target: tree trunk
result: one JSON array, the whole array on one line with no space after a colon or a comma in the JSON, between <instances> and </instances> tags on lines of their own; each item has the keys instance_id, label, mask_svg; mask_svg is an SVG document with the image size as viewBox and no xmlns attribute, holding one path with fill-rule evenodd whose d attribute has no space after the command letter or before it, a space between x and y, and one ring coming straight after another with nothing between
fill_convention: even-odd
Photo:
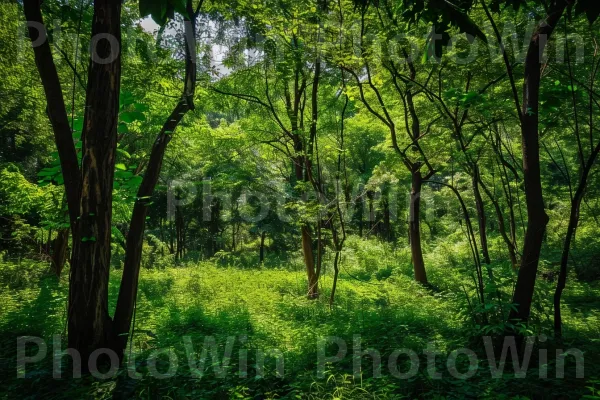
<instances>
[{"instance_id":1,"label":"tree trunk","mask_svg":"<svg viewBox=\"0 0 600 400\"><path fill-rule=\"evenodd\" d=\"M333 265L334 269L334 274L332 288L330 296L329 303L330 307L333 307L337 286L338 279L339 275L339 263L341 258L341 254L346 237L346 233L344 225L343 216L339 206L339 201L338 199L337 208L337 214L339 218L342 233L342 237L340 238L334 224L334 219L332 215L330 219L331 225L332 238L336 252ZM339 168L339 162L338 164L338 170Z\"/></svg>"},{"instance_id":2,"label":"tree trunk","mask_svg":"<svg viewBox=\"0 0 600 400\"><path fill-rule=\"evenodd\" d=\"M565 0L554 0L551 4L547 17L538 27L531 40L525 62L525 78L523 90L522 118L521 125L524 178L527 212L527 230L525 236L523 255L512 301L516 308L510 310L509 321L526 323L529 319L541 249L548 217L545 212L540 173L539 140L538 130L539 114L539 99L541 72L541 59L545 46L568 4Z\"/></svg>"},{"instance_id":3,"label":"tree trunk","mask_svg":"<svg viewBox=\"0 0 600 400\"><path fill-rule=\"evenodd\" d=\"M235 252L236 250L236 233L237 235L236 226L236 222L232 223L232 243L231 248L232 252Z\"/></svg>"},{"instance_id":4,"label":"tree trunk","mask_svg":"<svg viewBox=\"0 0 600 400\"><path fill-rule=\"evenodd\" d=\"M576 192L572 201L569 222L562 253L561 258L560 270L557 285L554 296L554 332L556 338L562 338L562 328L561 301L562 293L566 285L567 270L569 254L572 241L579 219L579 211L581 202L583 198L583 191L580 186Z\"/></svg>"},{"instance_id":5,"label":"tree trunk","mask_svg":"<svg viewBox=\"0 0 600 400\"><path fill-rule=\"evenodd\" d=\"M69 229L64 228L57 231L57 237L54 242L51 260L53 270L57 277L60 277L61 273L66 261L68 247Z\"/></svg>"},{"instance_id":6,"label":"tree trunk","mask_svg":"<svg viewBox=\"0 0 600 400\"><path fill-rule=\"evenodd\" d=\"M127 342L136 300L146 217L151 196L158 181L166 148L171 139L173 132L188 111L194 109L193 98L195 93L196 71L196 59L195 22L196 16L193 11L191 1L188 0L186 5L188 13L192 18L184 18L185 53L186 59L184 90L180 100L164 124L155 141L152 148L148 165L138 192L127 237L124 267L114 319L114 331L119 339L119 356L122 357L122 351Z\"/></svg>"},{"instance_id":7,"label":"tree trunk","mask_svg":"<svg viewBox=\"0 0 600 400\"><path fill-rule=\"evenodd\" d=\"M359 237L362 238L363 236L364 217L365 207L364 195L361 194L358 199L358 203L359 211L358 209L359 219Z\"/></svg>"},{"instance_id":8,"label":"tree trunk","mask_svg":"<svg viewBox=\"0 0 600 400\"><path fill-rule=\"evenodd\" d=\"M301 226L301 239L303 255L307 276L308 286L307 297L310 299L316 299L318 296L318 283L315 268L315 262L311 236L310 233L310 228L306 222L303 222ZM311 167L304 156L300 155L293 160L295 165L295 177L297 181L303 181L308 182L312 172L308 171ZM296 153L301 154L303 150L301 138L295 135L294 146ZM307 169L306 173L303 169Z\"/></svg>"},{"instance_id":9,"label":"tree trunk","mask_svg":"<svg viewBox=\"0 0 600 400\"><path fill-rule=\"evenodd\" d=\"M260 243L259 262L261 265L264 261L264 255L265 245L266 231L263 231L261 234Z\"/></svg>"},{"instance_id":10,"label":"tree trunk","mask_svg":"<svg viewBox=\"0 0 600 400\"><path fill-rule=\"evenodd\" d=\"M391 217L390 212L389 203L388 199L384 199L383 204L384 209L383 210L383 216L382 235L385 241L391 242L393 239L391 223Z\"/></svg>"},{"instance_id":11,"label":"tree trunk","mask_svg":"<svg viewBox=\"0 0 600 400\"><path fill-rule=\"evenodd\" d=\"M211 214L211 219L209 228L210 242L210 257L214 256L220 249L219 244L218 238L219 234L219 227L221 204L217 198L213 203L213 211Z\"/></svg>"},{"instance_id":12,"label":"tree trunk","mask_svg":"<svg viewBox=\"0 0 600 400\"><path fill-rule=\"evenodd\" d=\"M516 250L513 241L509 237L506 231L506 227L504 217L498 202L494 197L492 193L480 179L480 184L486 194L492 203L494 207L496 214L498 222L498 229L507 247L509 253L509 257L513 268L516 270L518 266L518 262L516 254Z\"/></svg>"},{"instance_id":13,"label":"tree trunk","mask_svg":"<svg viewBox=\"0 0 600 400\"><path fill-rule=\"evenodd\" d=\"M95 0L92 28L92 38L102 35L111 35L117 47L113 48L108 40L100 39L92 48L92 59L89 64L88 82L82 140L82 179L80 203L80 218L77 224L77 234L73 235L73 249L71 265L68 316L68 346L80 352L84 366L89 356L94 350L105 347L114 348L116 338L113 334L111 319L108 312L108 286L111 250L112 197L117 138L121 66L120 57L121 30L120 22L121 2L117 0Z\"/></svg>"},{"instance_id":14,"label":"tree trunk","mask_svg":"<svg viewBox=\"0 0 600 400\"><path fill-rule=\"evenodd\" d=\"M509 213L509 220L510 236L513 248L517 249L517 231L516 218L514 210L515 207L512 193L510 179L506 170L506 168L503 164L503 167L500 171L500 177L502 185L503 190L507 201ZM519 267L517 265L515 269Z\"/></svg>"},{"instance_id":15,"label":"tree trunk","mask_svg":"<svg viewBox=\"0 0 600 400\"><path fill-rule=\"evenodd\" d=\"M184 227L183 214L179 205L176 205L176 215L175 219L176 229L176 250L175 257L176 261L180 261L183 257L184 239Z\"/></svg>"},{"instance_id":16,"label":"tree trunk","mask_svg":"<svg viewBox=\"0 0 600 400\"><path fill-rule=\"evenodd\" d=\"M422 252L420 233L420 199L422 183L422 178L421 173L417 166L413 169L412 176L412 186L410 196L409 225L409 236L412 260L414 269L415 280L420 283L424 284L428 284L426 273Z\"/></svg>"},{"instance_id":17,"label":"tree trunk","mask_svg":"<svg viewBox=\"0 0 600 400\"><path fill-rule=\"evenodd\" d=\"M76 228L76 224L79 216L80 176L79 162L73 140L71 128L65 107L62 89L45 28L40 7L41 2L37 0L24 0L23 5L27 21L36 23L44 27L44 32L40 33L34 26L30 26L28 30L29 36L33 43L37 44L33 48L36 64L44 89L47 105L47 113L52 126L64 181L71 228L74 235ZM34 42L41 41L41 43Z\"/></svg>"},{"instance_id":18,"label":"tree trunk","mask_svg":"<svg viewBox=\"0 0 600 400\"><path fill-rule=\"evenodd\" d=\"M473 176L472 183L475 201L478 220L480 243L481 245L483 258L485 263L489 265L490 264L490 260L488 248L486 228L486 217L484 205L482 197L479 188L479 169L476 164L473 167Z\"/></svg>"},{"instance_id":19,"label":"tree trunk","mask_svg":"<svg viewBox=\"0 0 600 400\"><path fill-rule=\"evenodd\" d=\"M174 236L175 238L174 231L174 221L169 221L168 232L169 230L169 250L170 254L174 254L175 253ZM134 207L134 214L135 212L135 205ZM133 220L133 215L132 217L132 222Z\"/></svg>"},{"instance_id":20,"label":"tree trunk","mask_svg":"<svg viewBox=\"0 0 600 400\"><path fill-rule=\"evenodd\" d=\"M556 338L562 338L562 328L561 301L562 293L566 285L568 262L571 244L579 221L580 207L583 200L589 175L592 168L600 151L600 143L593 150L583 170L579 184L572 200L568 227L561 257L560 271L554 296L554 330Z\"/></svg>"},{"instance_id":21,"label":"tree trunk","mask_svg":"<svg viewBox=\"0 0 600 400\"><path fill-rule=\"evenodd\" d=\"M43 250L45 254L51 254L52 244L52 229L49 229L48 232L48 237L47 237L45 245L43 245ZM43 241L43 230L42 232L42 243Z\"/></svg>"},{"instance_id":22,"label":"tree trunk","mask_svg":"<svg viewBox=\"0 0 600 400\"><path fill-rule=\"evenodd\" d=\"M308 291L307 295L309 299L314 299L318 297L318 280L315 269L315 261L313 256L312 239L311 241L310 229L307 224L303 224L301 228L302 246L308 281Z\"/></svg>"},{"instance_id":23,"label":"tree trunk","mask_svg":"<svg viewBox=\"0 0 600 400\"><path fill-rule=\"evenodd\" d=\"M368 192L367 190L368 205L369 215L368 213L369 229L367 236L371 236L374 232L375 228L376 220L373 201L374 196L374 192L370 190Z\"/></svg>"},{"instance_id":24,"label":"tree trunk","mask_svg":"<svg viewBox=\"0 0 600 400\"><path fill-rule=\"evenodd\" d=\"M330 307L332 307L334 303L335 295L337 287L337 283L339 274L339 261L341 253L340 251L336 251L335 257L334 260L334 274L332 288L330 296L329 303Z\"/></svg>"},{"instance_id":25,"label":"tree trunk","mask_svg":"<svg viewBox=\"0 0 600 400\"><path fill-rule=\"evenodd\" d=\"M160 238L161 242L165 243L164 226L164 218L159 218L159 230Z\"/></svg>"}]
</instances>

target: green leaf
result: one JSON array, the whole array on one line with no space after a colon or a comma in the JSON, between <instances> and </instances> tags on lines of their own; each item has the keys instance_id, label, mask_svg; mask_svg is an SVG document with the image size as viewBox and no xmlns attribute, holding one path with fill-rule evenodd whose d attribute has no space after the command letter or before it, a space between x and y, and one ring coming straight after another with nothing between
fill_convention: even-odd
<instances>
[{"instance_id":1,"label":"green leaf","mask_svg":"<svg viewBox=\"0 0 600 400\"><path fill-rule=\"evenodd\" d=\"M129 132L129 130L127 124L123 122L120 122L118 125L117 131L121 134L125 134Z\"/></svg>"},{"instance_id":2,"label":"green leaf","mask_svg":"<svg viewBox=\"0 0 600 400\"><path fill-rule=\"evenodd\" d=\"M139 11L142 18L150 15L157 24L161 26L165 24L167 20L167 0L140 0L139 5Z\"/></svg>"},{"instance_id":3,"label":"green leaf","mask_svg":"<svg viewBox=\"0 0 600 400\"><path fill-rule=\"evenodd\" d=\"M117 147L117 152L127 158L130 159L131 157L130 153L129 153L126 151L122 149L118 148Z\"/></svg>"},{"instance_id":4,"label":"green leaf","mask_svg":"<svg viewBox=\"0 0 600 400\"><path fill-rule=\"evenodd\" d=\"M128 91L124 91L122 92L121 92L119 100L120 100L120 106L129 105L133 103L134 103L134 97L132 93Z\"/></svg>"},{"instance_id":5,"label":"green leaf","mask_svg":"<svg viewBox=\"0 0 600 400\"><path fill-rule=\"evenodd\" d=\"M126 171L127 169L126 165L122 163L117 163L115 166L115 167L117 170Z\"/></svg>"},{"instance_id":6,"label":"green leaf","mask_svg":"<svg viewBox=\"0 0 600 400\"><path fill-rule=\"evenodd\" d=\"M487 43L487 38L486 36L477 25L465 12L450 2L444 1L445 6L444 8L445 14L449 19L451 24L458 27L460 31L469 34L472 38L476 37Z\"/></svg>"},{"instance_id":7,"label":"green leaf","mask_svg":"<svg viewBox=\"0 0 600 400\"><path fill-rule=\"evenodd\" d=\"M117 170L115 173L115 177L125 180L131 178L133 175L133 173L129 171L123 170Z\"/></svg>"},{"instance_id":8,"label":"green leaf","mask_svg":"<svg viewBox=\"0 0 600 400\"><path fill-rule=\"evenodd\" d=\"M149 106L145 104L141 103L134 103L134 107L136 111L142 112L146 112L149 111Z\"/></svg>"},{"instance_id":9,"label":"green leaf","mask_svg":"<svg viewBox=\"0 0 600 400\"><path fill-rule=\"evenodd\" d=\"M133 111L129 112L122 112L120 116L122 121L126 123L131 123L135 121L145 121L146 119L145 115L142 113L138 111Z\"/></svg>"}]
</instances>

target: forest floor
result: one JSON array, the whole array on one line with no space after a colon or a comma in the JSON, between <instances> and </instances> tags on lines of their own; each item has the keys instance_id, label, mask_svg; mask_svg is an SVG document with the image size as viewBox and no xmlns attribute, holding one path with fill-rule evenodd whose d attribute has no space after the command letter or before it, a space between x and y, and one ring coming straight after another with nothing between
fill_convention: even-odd
<instances>
[{"instance_id":1,"label":"forest floor","mask_svg":"<svg viewBox=\"0 0 600 400\"><path fill-rule=\"evenodd\" d=\"M0 273L0 398L202 398L309 398L313 399L402 398L579 398L600 389L600 286L571 282L565 295L565 348L579 348L585 356L585 379L576 379L575 358L567 356L564 379L555 378L554 345L548 345L548 379L540 378L539 350L549 344L538 337L526 376L520 380L508 367L500 379L492 377L483 341L477 338L478 327L470 322L463 293L445 286L427 289L414 283L407 267L367 279L343 269L333 309L328 305L332 278L328 272L321 282L321 298L313 301L305 299L305 276L295 267L273 269L224 266L216 262L189 263L183 266L143 270L140 278L134 337L130 350L130 369L121 369L116 377L103 380L87 376L80 379L67 379L71 371L63 370L61 379L52 379L52 353L65 348L65 310L68 291L67 275L58 280L46 273L47 265L33 262L5 263ZM47 342L47 355L41 361L26 365L25 379L16 379L16 338L23 335L38 336ZM434 281L462 285L451 269L431 272ZM451 352L462 348L471 349L478 362L475 366L465 355L450 358L456 360L456 371L448 362ZM119 270L111 272L110 307L114 308L120 276ZM375 349L381 357L381 371L374 370L371 356L357 356L368 348ZM202 375L195 375L189 360L197 361L208 360L198 364ZM213 343L218 352L217 358L203 351ZM429 365L427 348L440 352ZM411 365L407 352L400 349L412 349L417 356ZM333 359L340 347L346 347L344 358ZM434 367L442 375L439 379L431 376L428 367ZM280 377L276 366L278 357L284 359ZM540 316L547 314L543 305L537 304ZM62 341L51 338L58 333L63 333ZM231 354L229 361L222 357L227 350ZM353 362L363 367L353 369Z\"/></svg>"}]
</instances>

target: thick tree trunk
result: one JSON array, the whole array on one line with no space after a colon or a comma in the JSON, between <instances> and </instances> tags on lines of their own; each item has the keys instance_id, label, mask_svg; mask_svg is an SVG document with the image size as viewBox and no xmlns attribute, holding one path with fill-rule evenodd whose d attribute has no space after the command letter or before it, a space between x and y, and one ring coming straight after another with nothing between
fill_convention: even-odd
<instances>
[{"instance_id":1,"label":"thick tree trunk","mask_svg":"<svg viewBox=\"0 0 600 400\"><path fill-rule=\"evenodd\" d=\"M529 319L540 255L548 218L544 208L544 201L542 191L540 167L538 126L539 118L539 101L541 70L541 56L547 42L568 4L566 0L553 0L546 18L538 27L531 40L525 62L525 78L523 92L522 117L521 126L524 179L527 211L527 230L525 236L523 255L512 301L517 307L511 310L509 320L513 322L525 322Z\"/></svg>"},{"instance_id":2,"label":"thick tree trunk","mask_svg":"<svg viewBox=\"0 0 600 400\"><path fill-rule=\"evenodd\" d=\"M308 286L307 297L310 299L316 299L318 296L318 278L316 274L314 254L309 225L304 221L301 226L301 242L304 260L307 276ZM308 182L311 175L309 171L311 167L304 156L300 155L294 159L295 171L295 177L298 182L303 181ZM295 136L295 146L294 146L296 153L301 154L303 150L301 139L297 136ZM304 171L305 167L308 171Z\"/></svg>"},{"instance_id":3,"label":"thick tree trunk","mask_svg":"<svg viewBox=\"0 0 600 400\"><path fill-rule=\"evenodd\" d=\"M150 200L159 177L166 148L171 139L173 133L187 111L194 109L193 99L195 91L196 74L195 51L196 47L195 34L195 17L190 0L187 0L187 10L192 19L184 18L186 67L184 89L180 100L164 124L153 145L148 165L138 192L130 224L130 229L127 236L124 267L114 319L114 331L119 339L119 356L122 357L122 350L127 342L136 300L146 217Z\"/></svg>"},{"instance_id":4,"label":"thick tree trunk","mask_svg":"<svg viewBox=\"0 0 600 400\"><path fill-rule=\"evenodd\" d=\"M47 113L52 126L64 181L70 221L72 233L75 233L76 225L79 214L80 178L79 164L73 140L71 128L65 107L62 89L45 28L40 7L41 2L37 0L24 0L23 4L26 19L31 24L28 30L29 36L32 41L36 65L43 85L47 104ZM34 25L44 28L43 32L39 32Z\"/></svg>"},{"instance_id":5,"label":"thick tree trunk","mask_svg":"<svg viewBox=\"0 0 600 400\"><path fill-rule=\"evenodd\" d=\"M108 286L111 250L112 195L116 152L121 68L120 55L121 31L120 22L121 2L117 0L95 0L92 27L92 38L102 35L110 35L112 44L105 38L92 43L92 58L89 65L87 94L82 139L82 177L80 207L80 219L77 224L77 234L73 236L73 249L71 267L68 316L68 346L79 351L85 366L92 351L103 347L114 348L116 338L113 334L111 319L108 312Z\"/></svg>"},{"instance_id":6,"label":"thick tree trunk","mask_svg":"<svg viewBox=\"0 0 600 400\"><path fill-rule=\"evenodd\" d=\"M420 283L424 284L428 284L426 273L422 252L420 233L420 201L422 182L422 177L417 165L412 172L412 186L410 196L409 223L409 236L412 260L414 269L415 280Z\"/></svg>"},{"instance_id":7,"label":"thick tree trunk","mask_svg":"<svg viewBox=\"0 0 600 400\"><path fill-rule=\"evenodd\" d=\"M57 237L54 242L51 260L53 270L57 277L60 277L61 273L66 261L68 247L69 229L62 228L57 233Z\"/></svg>"},{"instance_id":8,"label":"thick tree trunk","mask_svg":"<svg viewBox=\"0 0 600 400\"><path fill-rule=\"evenodd\" d=\"M472 183L475 201L478 220L479 234L481 247L482 251L483 259L486 264L490 264L490 260L487 240L486 223L486 215L483 200L479 188L479 180L480 180L478 167L475 164L473 167L473 176Z\"/></svg>"},{"instance_id":9,"label":"thick tree trunk","mask_svg":"<svg viewBox=\"0 0 600 400\"><path fill-rule=\"evenodd\" d=\"M317 156L317 162L316 171L313 171L313 156L317 139L318 103L318 93L320 80L321 66L321 59L317 56L315 63L313 80L311 94L311 119L309 139L306 148L306 156L303 157L304 163L304 182L311 182L319 202L321 199L321 179ZM315 261L314 250L310 236L310 231L307 225L302 227L302 235L303 247L305 250L305 258L308 280L308 299L315 299L319 297L319 280L322 262L323 246L321 234L321 216L319 211L317 216L318 220L316 230L317 238L316 242L317 252ZM310 254L307 253L310 247Z\"/></svg>"}]
</instances>

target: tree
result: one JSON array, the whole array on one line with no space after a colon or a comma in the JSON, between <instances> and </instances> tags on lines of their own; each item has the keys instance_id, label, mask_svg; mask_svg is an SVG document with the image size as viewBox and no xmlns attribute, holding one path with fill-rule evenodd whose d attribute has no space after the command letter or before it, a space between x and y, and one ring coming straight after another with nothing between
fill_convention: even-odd
<instances>
[{"instance_id":1,"label":"tree","mask_svg":"<svg viewBox=\"0 0 600 400\"><path fill-rule=\"evenodd\" d=\"M545 17L535 30L530 40L524 63L524 78L522 99L518 95L512 65L505 50L502 37L484 0L482 4L484 10L491 23L502 53L512 89L514 101L521 127L524 180L527 210L527 228L523 248L523 254L513 298L513 302L516 306L509 315L509 321L526 323L529 318L541 249L548 218L544 208L544 200L542 189L540 166L539 125L539 111L542 56L547 43L567 9L571 10L573 6L580 13L585 12L591 24L598 16L598 4L583 0L575 1L561 0L552 0L545 11ZM498 12L502 1L496 1L492 5ZM528 2L523 0L514 2L516 8Z\"/></svg>"},{"instance_id":2,"label":"tree","mask_svg":"<svg viewBox=\"0 0 600 400\"><path fill-rule=\"evenodd\" d=\"M193 90L195 83L195 67L192 56L195 46L193 25L186 29L186 78L184 95L159 134L147 168L146 178L142 183L129 232L128 259L119 297L119 305L113 322L108 313L108 280L110 267L112 204L112 196L118 135L117 131L121 72L121 2L113 0L95 0L91 34L92 52L88 70L85 113L82 136L82 159L80 167L72 137L59 79L46 33L39 1L26 0L24 6L36 62L48 104L48 114L54 133L64 180L73 240L69 294L68 321L68 336L69 346L79 351L85 361L95 349L106 347L114 349L122 356L122 348L127 339L118 336L128 331L137 290L137 275L141 250L141 238L145 216L145 202L154 189L168 139L186 111L193 108ZM190 20L197 15L188 1L184 12Z\"/></svg>"}]
</instances>

